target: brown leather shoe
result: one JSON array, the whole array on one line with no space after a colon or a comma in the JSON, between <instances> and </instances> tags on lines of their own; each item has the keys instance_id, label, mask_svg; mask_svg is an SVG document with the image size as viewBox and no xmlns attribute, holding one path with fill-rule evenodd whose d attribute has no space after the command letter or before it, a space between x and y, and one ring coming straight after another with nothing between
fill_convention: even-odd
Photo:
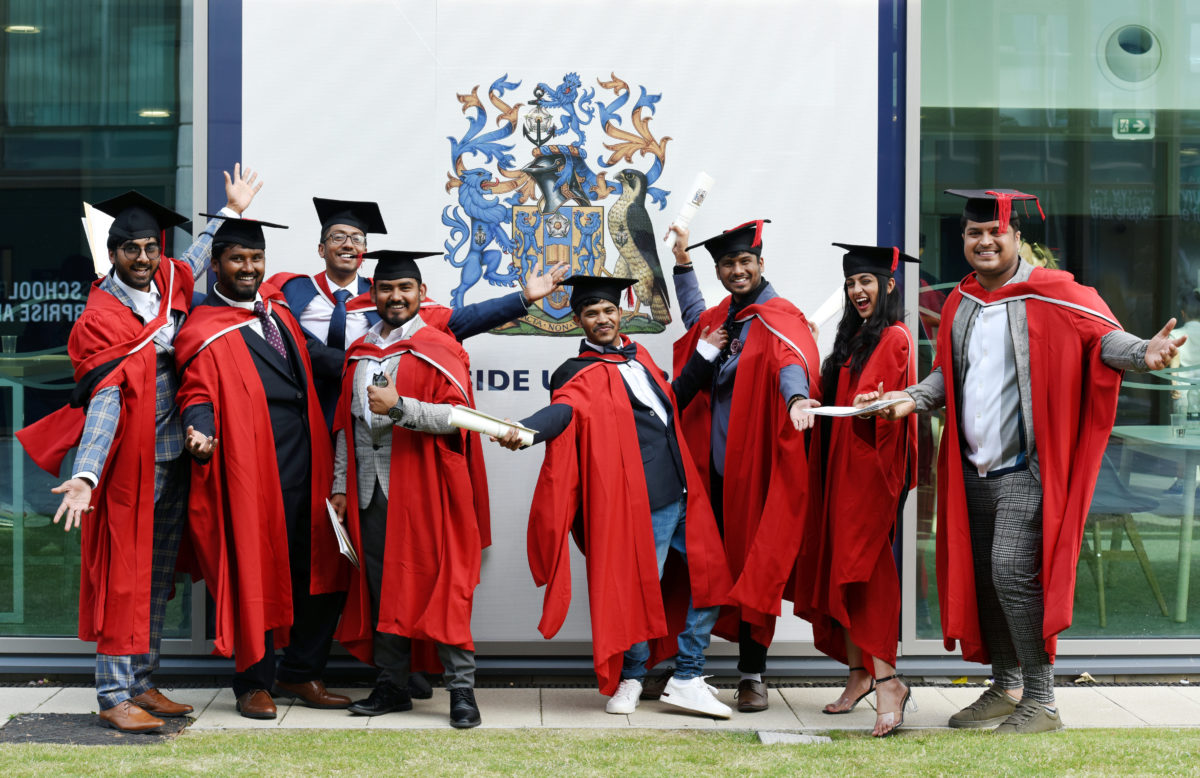
<instances>
[{"instance_id":1,"label":"brown leather shoe","mask_svg":"<svg viewBox=\"0 0 1200 778\"><path fill-rule=\"evenodd\" d=\"M181 717L193 712L193 706L185 704L177 703L169 699L156 688L152 688L137 696L132 698L133 703L151 714L161 717Z\"/></svg>"},{"instance_id":2,"label":"brown leather shoe","mask_svg":"<svg viewBox=\"0 0 1200 778\"><path fill-rule=\"evenodd\" d=\"M736 693L737 707L738 712L756 712L768 710L768 695L765 683L749 679L744 679L739 682Z\"/></svg>"},{"instance_id":3,"label":"brown leather shoe","mask_svg":"<svg viewBox=\"0 0 1200 778\"><path fill-rule=\"evenodd\" d=\"M354 702L346 696L334 694L328 691L322 681L318 680L298 683L289 683L278 681L274 684L273 693L277 696L288 698L297 698L303 701L309 708L328 709L346 709Z\"/></svg>"},{"instance_id":4,"label":"brown leather shoe","mask_svg":"<svg viewBox=\"0 0 1200 778\"><path fill-rule=\"evenodd\" d=\"M136 705L131 700L125 700L115 706L104 710L99 713L99 725L127 732L149 732L157 730L165 724L163 720L152 715Z\"/></svg>"},{"instance_id":5,"label":"brown leather shoe","mask_svg":"<svg viewBox=\"0 0 1200 778\"><path fill-rule=\"evenodd\" d=\"M246 693L237 698L236 707L243 717L254 719L275 719L277 715L276 707L270 694L264 689L258 689Z\"/></svg>"}]
</instances>

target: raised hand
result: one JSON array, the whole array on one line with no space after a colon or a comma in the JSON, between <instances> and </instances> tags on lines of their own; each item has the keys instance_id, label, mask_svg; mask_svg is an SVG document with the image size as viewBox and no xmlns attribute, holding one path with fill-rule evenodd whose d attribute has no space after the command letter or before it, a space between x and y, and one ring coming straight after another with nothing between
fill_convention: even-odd
<instances>
[{"instance_id":1,"label":"raised hand","mask_svg":"<svg viewBox=\"0 0 1200 778\"><path fill-rule=\"evenodd\" d=\"M524 292L526 299L531 303L543 298L552 292L562 281L569 269L569 265L565 263L550 264L547 271L531 277L525 285Z\"/></svg>"},{"instance_id":2,"label":"raised hand","mask_svg":"<svg viewBox=\"0 0 1200 778\"><path fill-rule=\"evenodd\" d=\"M681 265L685 265L690 264L691 260L686 248L689 244L689 230L685 227L672 223L664 236L664 240L673 231L676 235L676 240L672 247L672 251L676 264Z\"/></svg>"},{"instance_id":3,"label":"raised hand","mask_svg":"<svg viewBox=\"0 0 1200 778\"><path fill-rule=\"evenodd\" d=\"M262 187L263 182L257 180L257 173L251 171L247 168L243 173L239 163L235 163L234 171L232 178L228 171L223 171L227 201L227 207L241 214L248 208L255 196Z\"/></svg>"},{"instance_id":4,"label":"raised hand","mask_svg":"<svg viewBox=\"0 0 1200 778\"><path fill-rule=\"evenodd\" d=\"M710 327L705 327L700 334L701 339L718 348L723 350L728 345L729 339L727 331L722 327L710 332Z\"/></svg>"}]
</instances>

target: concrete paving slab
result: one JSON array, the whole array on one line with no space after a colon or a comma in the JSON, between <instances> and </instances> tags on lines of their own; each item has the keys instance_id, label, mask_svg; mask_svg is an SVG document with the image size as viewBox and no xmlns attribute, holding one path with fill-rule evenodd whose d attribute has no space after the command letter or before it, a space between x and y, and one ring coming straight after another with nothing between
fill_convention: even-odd
<instances>
[{"instance_id":1,"label":"concrete paving slab","mask_svg":"<svg viewBox=\"0 0 1200 778\"><path fill-rule=\"evenodd\" d=\"M918 728L947 728L949 717L963 707L952 701L942 694L942 689L938 687L912 687L913 700L919 708L915 711L909 710L905 716L904 729Z\"/></svg>"},{"instance_id":2,"label":"concrete paving slab","mask_svg":"<svg viewBox=\"0 0 1200 778\"><path fill-rule=\"evenodd\" d=\"M320 709L310 708L302 704L292 704L286 712L282 711L277 723L280 728L297 729L364 729L368 727L368 720L372 717L352 715L345 709Z\"/></svg>"},{"instance_id":3,"label":"concrete paving slab","mask_svg":"<svg viewBox=\"0 0 1200 778\"><path fill-rule=\"evenodd\" d=\"M733 690L722 690L718 698L735 710L731 719L718 721L716 726L720 729L745 730L793 730L802 728L801 722L779 689L768 687L768 710L750 713L737 712Z\"/></svg>"},{"instance_id":4,"label":"concrete paving slab","mask_svg":"<svg viewBox=\"0 0 1200 778\"><path fill-rule=\"evenodd\" d=\"M832 739L825 736L803 734L790 732L758 731L759 742L765 745L812 745L832 743Z\"/></svg>"},{"instance_id":5,"label":"concrete paving slab","mask_svg":"<svg viewBox=\"0 0 1200 778\"><path fill-rule=\"evenodd\" d=\"M825 705L837 699L840 690L830 687L798 687L778 689L783 697L804 729L825 730L852 730L873 728L875 720L875 713L871 703L873 696L867 698L860 702L853 711L847 714L833 715L823 714L822 710Z\"/></svg>"},{"instance_id":6,"label":"concrete paving slab","mask_svg":"<svg viewBox=\"0 0 1200 778\"><path fill-rule=\"evenodd\" d=\"M231 689L225 688L218 691L213 700L196 719L191 728L196 729L246 729L277 728L281 719L287 716L291 701L283 699L276 699L277 718L273 720L248 719L240 715L236 709L236 700Z\"/></svg>"},{"instance_id":7,"label":"concrete paving slab","mask_svg":"<svg viewBox=\"0 0 1200 778\"><path fill-rule=\"evenodd\" d=\"M629 716L608 714L604 710L607 698L593 689L543 689L541 694L542 704L542 726L549 728L625 728L630 726Z\"/></svg>"},{"instance_id":8,"label":"concrete paving slab","mask_svg":"<svg viewBox=\"0 0 1200 778\"><path fill-rule=\"evenodd\" d=\"M715 729L718 725L718 720L709 717L691 713L656 700L642 700L635 711L628 716L629 724L636 728L659 729ZM721 700L727 704L729 700Z\"/></svg>"},{"instance_id":9,"label":"concrete paving slab","mask_svg":"<svg viewBox=\"0 0 1200 778\"><path fill-rule=\"evenodd\" d=\"M1200 727L1200 703L1170 687L1101 687L1100 690L1103 695L1151 726L1176 727Z\"/></svg>"},{"instance_id":10,"label":"concrete paving slab","mask_svg":"<svg viewBox=\"0 0 1200 778\"><path fill-rule=\"evenodd\" d=\"M541 690L534 688L512 689L476 689L475 694L482 721L481 728L536 728L542 726L541 702Z\"/></svg>"},{"instance_id":11,"label":"concrete paving slab","mask_svg":"<svg viewBox=\"0 0 1200 778\"><path fill-rule=\"evenodd\" d=\"M193 713L189 715L194 718L202 714L217 696L219 689L213 688L205 689L185 688L171 688L159 687L159 691L172 701L193 706Z\"/></svg>"},{"instance_id":12,"label":"concrete paving slab","mask_svg":"<svg viewBox=\"0 0 1200 778\"><path fill-rule=\"evenodd\" d=\"M1080 686L1055 688L1055 698L1064 726L1068 728L1111 727L1131 727L1144 726L1144 722L1138 717L1104 694L1104 687Z\"/></svg>"},{"instance_id":13,"label":"concrete paving slab","mask_svg":"<svg viewBox=\"0 0 1200 778\"><path fill-rule=\"evenodd\" d=\"M67 687L60 689L31 712L40 713L65 713L69 714L90 713L97 713L99 708L94 687Z\"/></svg>"},{"instance_id":14,"label":"concrete paving slab","mask_svg":"<svg viewBox=\"0 0 1200 778\"><path fill-rule=\"evenodd\" d=\"M32 712L47 700L59 691L59 687L10 687L0 690L0 727L4 726L13 715Z\"/></svg>"}]
</instances>

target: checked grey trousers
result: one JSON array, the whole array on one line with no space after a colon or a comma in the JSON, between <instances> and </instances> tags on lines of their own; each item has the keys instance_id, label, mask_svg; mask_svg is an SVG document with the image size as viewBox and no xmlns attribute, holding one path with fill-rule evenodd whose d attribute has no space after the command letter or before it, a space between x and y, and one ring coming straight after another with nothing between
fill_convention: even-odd
<instances>
[{"instance_id":1,"label":"checked grey trousers","mask_svg":"<svg viewBox=\"0 0 1200 778\"><path fill-rule=\"evenodd\" d=\"M1024 687L1023 695L1047 706L1054 706L1053 669L1046 652L1043 634L1044 595L1040 579L1042 564L1042 490L1039 482L1027 469L988 478L980 477L970 463L964 460L964 476L981 632L992 661L993 675L1000 688L1008 690Z\"/></svg>"},{"instance_id":2,"label":"checked grey trousers","mask_svg":"<svg viewBox=\"0 0 1200 778\"><path fill-rule=\"evenodd\" d=\"M150 644L148 653L133 655L96 655L96 681L97 701L102 711L145 692L154 686L150 676L159 666L159 650L167 602L174 583L176 560L186 517L190 467L190 456L181 456L173 461L155 463L155 493L150 622Z\"/></svg>"}]
</instances>

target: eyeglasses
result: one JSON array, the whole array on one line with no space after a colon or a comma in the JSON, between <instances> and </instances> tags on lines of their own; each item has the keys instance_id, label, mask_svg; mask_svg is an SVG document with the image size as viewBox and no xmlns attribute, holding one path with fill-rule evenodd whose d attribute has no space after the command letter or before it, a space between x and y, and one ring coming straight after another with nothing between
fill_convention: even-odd
<instances>
[{"instance_id":1,"label":"eyeglasses","mask_svg":"<svg viewBox=\"0 0 1200 778\"><path fill-rule=\"evenodd\" d=\"M120 246L125 259L136 260L144 251L148 259L152 260L158 258L161 252L161 247L156 243L150 243L143 246L133 242L128 242Z\"/></svg>"},{"instance_id":2,"label":"eyeglasses","mask_svg":"<svg viewBox=\"0 0 1200 778\"><path fill-rule=\"evenodd\" d=\"M365 235L361 234L349 234L341 232L336 232L331 234L327 237L327 241L334 245L339 245L343 243L348 239L356 246L361 246L365 245L366 241Z\"/></svg>"}]
</instances>

